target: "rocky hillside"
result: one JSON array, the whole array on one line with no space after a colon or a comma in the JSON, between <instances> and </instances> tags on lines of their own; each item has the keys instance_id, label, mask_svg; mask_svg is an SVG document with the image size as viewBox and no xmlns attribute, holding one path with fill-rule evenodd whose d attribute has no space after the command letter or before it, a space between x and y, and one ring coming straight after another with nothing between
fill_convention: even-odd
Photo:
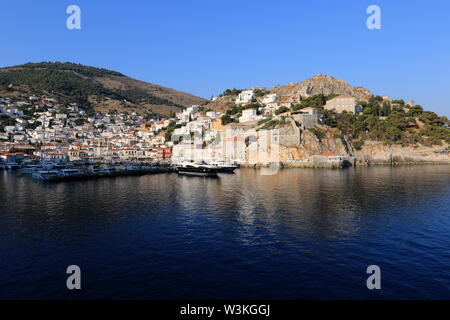
<instances>
[{"instance_id":1,"label":"rocky hillside","mask_svg":"<svg viewBox=\"0 0 450 320\"><path fill-rule=\"evenodd\" d=\"M307 98L315 95L322 94L326 96L333 94L336 94L355 97L359 101L368 101L372 95L370 91L362 87L353 87L348 83L346 81L337 79L330 76L320 74L296 84L292 83L284 86L276 86L269 90L274 93L276 93L284 100L295 103L300 101L300 98Z\"/></svg>"},{"instance_id":2,"label":"rocky hillside","mask_svg":"<svg viewBox=\"0 0 450 320\"><path fill-rule=\"evenodd\" d=\"M0 69L0 94L5 91L9 93L16 91L16 94L31 95L47 95L57 97L60 102L75 102L100 112L106 112L110 110L125 111L135 111L140 113L145 111L158 114L167 115L194 104L201 104L205 102L203 98L157 85L132 79L118 72L71 63L46 62L42 63L33 63Z\"/></svg>"},{"instance_id":3,"label":"rocky hillside","mask_svg":"<svg viewBox=\"0 0 450 320\"><path fill-rule=\"evenodd\" d=\"M279 85L269 89L257 90L260 93L256 99L259 103L263 98L264 94L271 93L277 93L279 102L289 102L295 104L299 103L303 100L310 97L323 94L324 96L337 95L342 95L355 97L359 101L369 101L373 95L368 89L361 87L354 87L345 81L334 78L330 76L320 74L298 83L291 83L283 86ZM207 105L207 108L218 111L223 111L231 107L234 103L238 93L243 90L228 89L214 101L210 101Z\"/></svg>"}]
</instances>

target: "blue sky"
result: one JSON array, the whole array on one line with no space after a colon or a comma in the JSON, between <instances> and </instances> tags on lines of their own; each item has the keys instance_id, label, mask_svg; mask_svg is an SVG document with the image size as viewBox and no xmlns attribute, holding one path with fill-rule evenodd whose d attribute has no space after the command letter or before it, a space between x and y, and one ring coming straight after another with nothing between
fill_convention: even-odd
<instances>
[{"instance_id":1,"label":"blue sky","mask_svg":"<svg viewBox=\"0 0 450 320\"><path fill-rule=\"evenodd\" d=\"M450 90L450 0L419 1L348 0L344 1L324 0L307 1L297 0L259 1L249 0L141 0L116 1L96 0L49 0L31 1L16 0L0 2L0 67L40 61L70 61L119 71L131 77L188 92L208 98L230 87L246 88L256 85L267 87L301 81L319 73L327 74L347 81L351 84L364 86L376 94L412 100L440 114L450 116L448 97ZM74 3L82 9L82 30L68 30L66 26L66 8ZM382 30L368 30L366 26L366 9L371 3L381 7Z\"/></svg>"}]
</instances>

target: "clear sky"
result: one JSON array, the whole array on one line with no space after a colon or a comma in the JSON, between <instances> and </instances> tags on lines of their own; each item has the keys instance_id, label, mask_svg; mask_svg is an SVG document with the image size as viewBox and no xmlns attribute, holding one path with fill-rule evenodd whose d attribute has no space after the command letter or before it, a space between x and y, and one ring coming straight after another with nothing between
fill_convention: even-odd
<instances>
[{"instance_id":1,"label":"clear sky","mask_svg":"<svg viewBox=\"0 0 450 320\"><path fill-rule=\"evenodd\" d=\"M208 98L228 88L246 88L256 85L268 87L278 84L298 82L320 73L346 80L351 84L365 86L374 93L413 101L440 114L450 116L450 1L446 0L388 0L347 0L343 1L325 0L304 1L300 0L141 0L116 1L96 0L16 0L0 2L0 67L40 61L70 61L119 71L131 77L199 95ZM381 8L382 30L370 30L366 27L367 7L374 4ZM81 30L68 30L66 8L73 4L81 7Z\"/></svg>"}]
</instances>

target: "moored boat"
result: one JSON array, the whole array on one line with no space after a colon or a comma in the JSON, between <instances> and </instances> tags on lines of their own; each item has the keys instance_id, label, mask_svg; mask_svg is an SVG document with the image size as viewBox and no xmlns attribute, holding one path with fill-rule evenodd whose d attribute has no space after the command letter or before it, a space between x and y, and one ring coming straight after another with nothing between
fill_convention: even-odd
<instances>
[{"instance_id":1,"label":"moored boat","mask_svg":"<svg viewBox=\"0 0 450 320\"><path fill-rule=\"evenodd\" d=\"M210 162L209 165L216 168L219 173L233 173L237 168L238 170L238 166L233 164L228 164L224 162Z\"/></svg>"},{"instance_id":2,"label":"moored boat","mask_svg":"<svg viewBox=\"0 0 450 320\"><path fill-rule=\"evenodd\" d=\"M15 162L9 162L11 163L6 163L6 165L5 165L7 169L11 170L15 170L20 168L21 167L20 164L19 164Z\"/></svg>"},{"instance_id":3,"label":"moored boat","mask_svg":"<svg viewBox=\"0 0 450 320\"><path fill-rule=\"evenodd\" d=\"M87 175L88 175L86 171L79 169L63 169L59 171L61 176L68 179L73 179L87 177Z\"/></svg>"},{"instance_id":4,"label":"moored boat","mask_svg":"<svg viewBox=\"0 0 450 320\"><path fill-rule=\"evenodd\" d=\"M39 171L32 174L32 177L35 179L49 182L61 180L63 177L59 171L53 170L41 170L43 171Z\"/></svg>"},{"instance_id":5,"label":"moored boat","mask_svg":"<svg viewBox=\"0 0 450 320\"><path fill-rule=\"evenodd\" d=\"M182 163L181 165L177 166L177 170L178 174L183 175L203 176L204 177L213 177L217 176L218 170L215 166L193 163Z\"/></svg>"},{"instance_id":6,"label":"moored boat","mask_svg":"<svg viewBox=\"0 0 450 320\"><path fill-rule=\"evenodd\" d=\"M26 164L28 165L23 165L19 170L20 173L25 174L30 174L37 171L42 170L43 170L43 167L37 164Z\"/></svg>"}]
</instances>

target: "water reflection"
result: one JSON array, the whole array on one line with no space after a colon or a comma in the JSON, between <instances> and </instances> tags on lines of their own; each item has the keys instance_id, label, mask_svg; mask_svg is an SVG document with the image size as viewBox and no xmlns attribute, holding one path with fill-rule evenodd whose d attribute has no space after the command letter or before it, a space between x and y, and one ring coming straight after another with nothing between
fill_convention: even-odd
<instances>
[{"instance_id":1,"label":"water reflection","mask_svg":"<svg viewBox=\"0 0 450 320\"><path fill-rule=\"evenodd\" d=\"M273 176L261 175L258 170L243 169L232 175L221 175L219 179L184 177L170 174L136 177L125 177L55 184L42 184L16 174L0 172L0 267L4 272L0 279L0 297L61 297L53 274L70 261L82 261L89 269L96 287L83 293L86 298L111 296L111 289L118 283L127 286L126 292L114 293L118 298L182 298L186 295L193 298L302 298L354 298L361 298L368 294L358 283L364 280L364 274L356 276L365 263L384 263L393 279L406 271L417 289L433 287L435 297L449 297L443 283L449 278L445 268L450 262L448 233L450 226L450 173L448 166L392 167L333 170L286 169ZM426 297L415 290L416 295L404 291L401 282L392 281L391 291L385 291L381 297ZM425 270L432 273L432 283L421 283L416 277ZM38 289L44 278L54 284L42 291ZM28 273L41 275L39 279L31 280L24 275ZM246 280L232 287L229 283L232 279ZM195 283L197 290L195 294L188 289ZM97 283L102 278L111 285Z\"/></svg>"}]
</instances>

